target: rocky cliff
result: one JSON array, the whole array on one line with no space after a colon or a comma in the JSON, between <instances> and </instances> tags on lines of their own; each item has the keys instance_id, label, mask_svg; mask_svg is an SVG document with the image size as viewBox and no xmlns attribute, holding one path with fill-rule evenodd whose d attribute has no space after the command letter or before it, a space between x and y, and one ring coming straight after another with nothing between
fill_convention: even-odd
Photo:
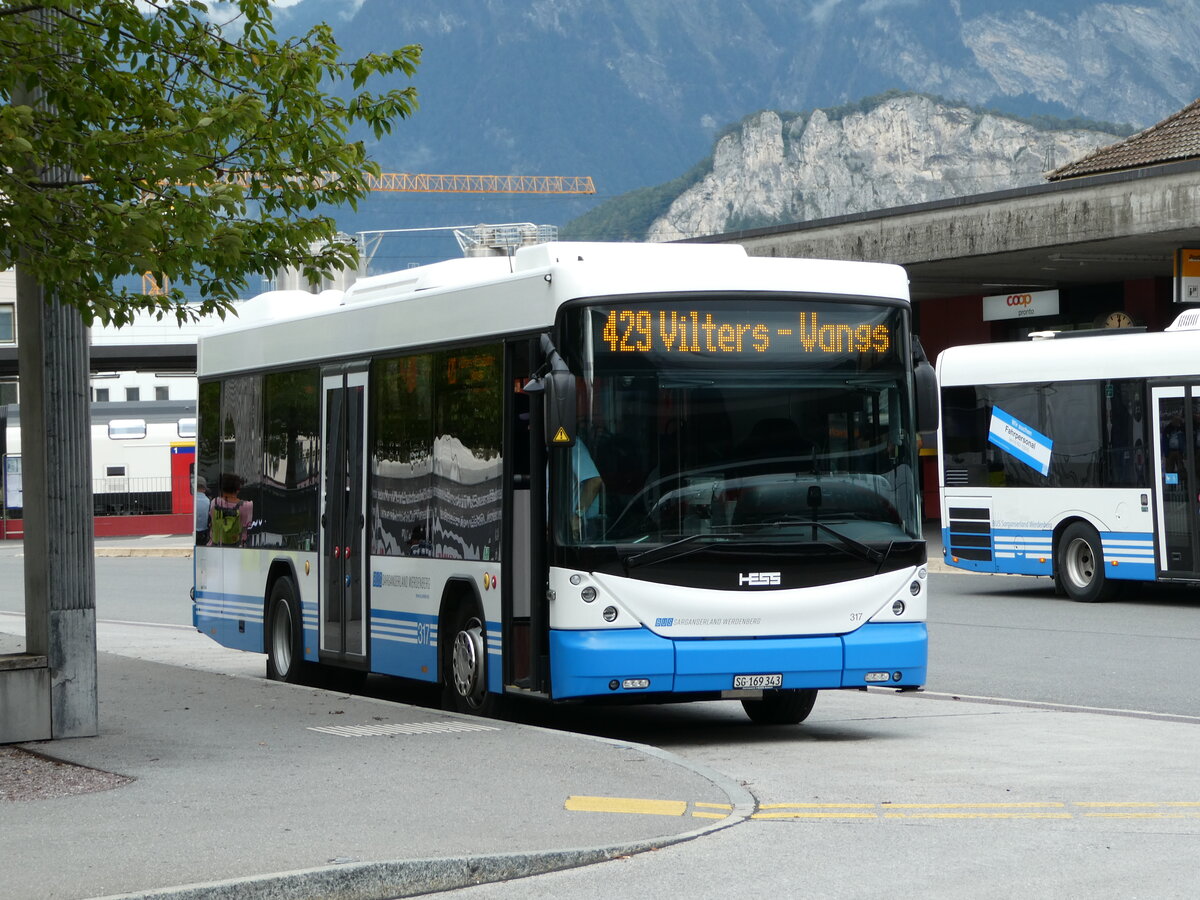
<instances>
[{"instance_id":1,"label":"rocky cliff","mask_svg":"<svg viewBox=\"0 0 1200 900\"><path fill-rule=\"evenodd\" d=\"M349 57L419 42L425 51L414 79L421 108L382 141L364 133L369 154L388 172L590 175L598 187L597 197L565 198L488 195L376 197L353 216L339 213L339 225L348 231L479 222L529 221L561 225L611 198L677 178L709 153L724 128L754 111L827 109L893 90L929 94L1018 116L1079 116L1144 129L1200 97L1200 0L746 0L289 0L276 6L282 35L327 18ZM632 229L640 234L664 206L657 204ZM935 177L950 178L952 166L942 162ZM791 152L792 138L784 131L781 139ZM834 136L817 128L811 139Z\"/></svg>"},{"instance_id":2,"label":"rocky cliff","mask_svg":"<svg viewBox=\"0 0 1200 900\"><path fill-rule=\"evenodd\" d=\"M920 203L1041 183L1044 172L1121 138L1116 134L1085 130L1044 130L1019 120L941 102L925 96L911 95L883 99L876 105L846 112L818 110L806 116L789 116L768 110L751 116L715 143L711 171L672 201L668 210L651 224L647 236L650 240L670 240L767 225L809 220Z\"/></svg>"}]
</instances>

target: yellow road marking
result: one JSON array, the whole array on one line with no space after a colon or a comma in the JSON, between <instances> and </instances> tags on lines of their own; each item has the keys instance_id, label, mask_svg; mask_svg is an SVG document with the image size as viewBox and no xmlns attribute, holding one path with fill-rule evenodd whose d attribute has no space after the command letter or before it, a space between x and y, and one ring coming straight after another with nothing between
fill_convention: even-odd
<instances>
[{"instance_id":1,"label":"yellow road marking","mask_svg":"<svg viewBox=\"0 0 1200 900\"><path fill-rule=\"evenodd\" d=\"M1073 804L1074 806L1096 808L1104 807L1111 808L1152 807L1200 807L1200 801L1166 801L1160 802L1138 801L1109 802L1091 801L1080 801Z\"/></svg>"},{"instance_id":2,"label":"yellow road marking","mask_svg":"<svg viewBox=\"0 0 1200 900\"><path fill-rule=\"evenodd\" d=\"M793 804L761 804L759 809L876 809L876 803L859 803L845 804L823 803L795 803Z\"/></svg>"},{"instance_id":3,"label":"yellow road marking","mask_svg":"<svg viewBox=\"0 0 1200 900\"><path fill-rule=\"evenodd\" d=\"M1023 803L962 803L930 804L926 803L916 804L883 803L883 808L887 810L896 809L1016 809L1039 808L1064 808L1067 804L1060 802L1027 802Z\"/></svg>"},{"instance_id":4,"label":"yellow road marking","mask_svg":"<svg viewBox=\"0 0 1200 900\"><path fill-rule=\"evenodd\" d=\"M578 811L677 816L683 816L687 808L687 801L652 800L648 799L577 796L572 796L567 799L565 806L567 810Z\"/></svg>"},{"instance_id":5,"label":"yellow road marking","mask_svg":"<svg viewBox=\"0 0 1200 900\"><path fill-rule=\"evenodd\" d=\"M1171 819L1200 818L1200 801L1123 801L928 803L897 803L887 801L878 803L781 803L761 804L749 817L755 819L863 819L886 820L913 819L1062 819L1082 818ZM565 802L565 809L574 811L682 817L688 815L689 801L571 795ZM727 818L733 811L733 805L702 802L692 802L691 818L714 819Z\"/></svg>"},{"instance_id":6,"label":"yellow road marking","mask_svg":"<svg viewBox=\"0 0 1200 900\"><path fill-rule=\"evenodd\" d=\"M873 812L806 812L799 811L795 812L753 813L750 818L759 819L804 818L866 818L873 819L877 818L877 814Z\"/></svg>"},{"instance_id":7,"label":"yellow road marking","mask_svg":"<svg viewBox=\"0 0 1200 900\"><path fill-rule=\"evenodd\" d=\"M883 818L888 819L999 819L1005 818L1048 819L1072 819L1071 812L1052 813L1018 812L949 812L945 813L929 812L911 812L909 813L884 813Z\"/></svg>"}]
</instances>

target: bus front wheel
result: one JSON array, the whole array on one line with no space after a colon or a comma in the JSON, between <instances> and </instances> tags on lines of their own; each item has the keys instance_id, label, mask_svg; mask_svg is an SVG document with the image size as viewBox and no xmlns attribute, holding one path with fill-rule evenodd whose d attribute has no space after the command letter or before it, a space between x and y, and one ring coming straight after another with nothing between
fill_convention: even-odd
<instances>
[{"instance_id":1,"label":"bus front wheel","mask_svg":"<svg viewBox=\"0 0 1200 900\"><path fill-rule=\"evenodd\" d=\"M266 639L267 663L266 667L268 679L297 684L301 680L304 669L302 627L299 607L293 582L288 576L276 580L272 586L268 604Z\"/></svg>"},{"instance_id":2,"label":"bus front wheel","mask_svg":"<svg viewBox=\"0 0 1200 900\"><path fill-rule=\"evenodd\" d=\"M1078 521L1069 525L1060 535L1055 552L1055 573L1056 585L1072 600L1083 602L1096 602L1110 600L1116 595L1119 585L1106 578L1100 537L1096 529L1086 522Z\"/></svg>"},{"instance_id":3,"label":"bus front wheel","mask_svg":"<svg viewBox=\"0 0 1200 900\"><path fill-rule=\"evenodd\" d=\"M800 689L798 690L770 690L764 691L761 699L742 699L742 705L747 715L755 724L768 725L782 725L799 724L807 718L813 708L817 693L816 689Z\"/></svg>"},{"instance_id":4,"label":"bus front wheel","mask_svg":"<svg viewBox=\"0 0 1200 900\"><path fill-rule=\"evenodd\" d=\"M445 706L460 712L474 715L493 716L497 710L497 698L487 690L487 642L483 618L472 607L462 605L455 615L449 643L443 656Z\"/></svg>"}]
</instances>

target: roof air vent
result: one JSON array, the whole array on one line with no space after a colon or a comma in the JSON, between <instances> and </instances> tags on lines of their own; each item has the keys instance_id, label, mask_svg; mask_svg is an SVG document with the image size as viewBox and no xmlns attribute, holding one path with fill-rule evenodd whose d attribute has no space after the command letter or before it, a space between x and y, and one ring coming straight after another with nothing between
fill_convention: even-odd
<instances>
[{"instance_id":1,"label":"roof air vent","mask_svg":"<svg viewBox=\"0 0 1200 900\"><path fill-rule=\"evenodd\" d=\"M1200 330L1200 309L1186 310L1178 316L1165 330L1170 331Z\"/></svg>"}]
</instances>

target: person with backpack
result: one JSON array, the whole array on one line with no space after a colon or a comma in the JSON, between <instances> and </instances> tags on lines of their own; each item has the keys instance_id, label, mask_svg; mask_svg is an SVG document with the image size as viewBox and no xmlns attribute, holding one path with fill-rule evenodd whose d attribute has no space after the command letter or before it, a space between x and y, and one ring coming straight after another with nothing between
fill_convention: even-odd
<instances>
[{"instance_id":1,"label":"person with backpack","mask_svg":"<svg viewBox=\"0 0 1200 900\"><path fill-rule=\"evenodd\" d=\"M233 473L224 473L220 479L220 496L211 501L210 508L209 546L245 546L249 527L253 519L252 502L239 499L238 495L244 481Z\"/></svg>"},{"instance_id":2,"label":"person with backpack","mask_svg":"<svg viewBox=\"0 0 1200 900\"><path fill-rule=\"evenodd\" d=\"M210 514L211 499L208 495L207 480L202 476L197 476L195 488L195 519L196 545L207 545L209 540Z\"/></svg>"}]
</instances>

